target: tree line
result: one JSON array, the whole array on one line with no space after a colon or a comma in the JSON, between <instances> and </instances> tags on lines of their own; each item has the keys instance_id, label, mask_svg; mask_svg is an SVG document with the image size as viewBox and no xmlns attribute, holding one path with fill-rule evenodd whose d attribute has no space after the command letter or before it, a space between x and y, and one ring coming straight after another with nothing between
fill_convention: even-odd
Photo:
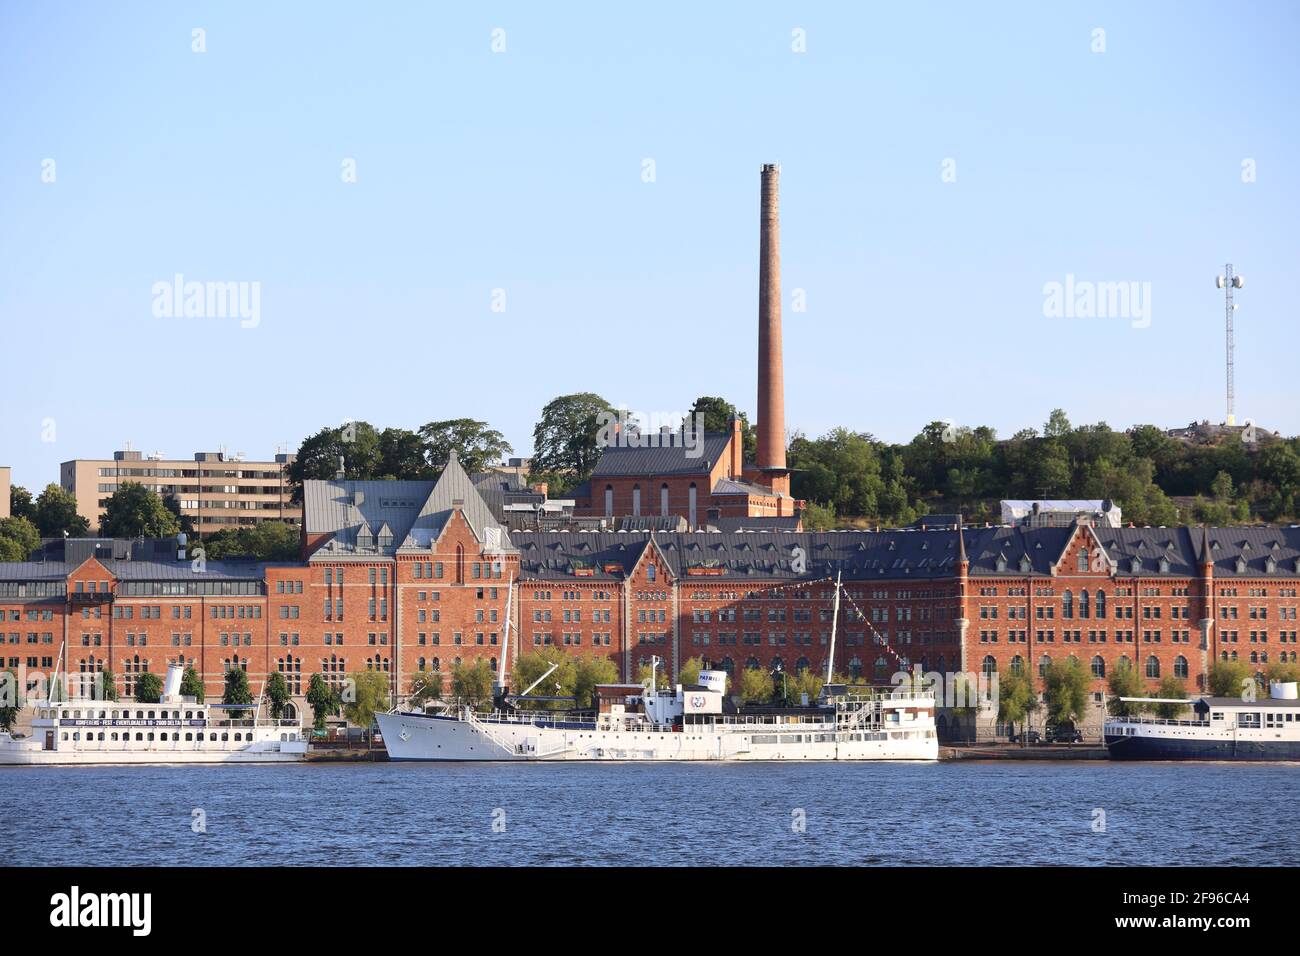
<instances>
[{"instance_id":1,"label":"tree line","mask_svg":"<svg viewBox=\"0 0 1300 956\"><path fill-rule=\"evenodd\" d=\"M1118 432L1103 423L1076 426L1057 408L1041 429L1025 428L1003 441L991 427L931 422L906 444L880 442L869 433L839 427L813 439L797 431L787 444L793 495L808 502L803 525L809 530L908 524L929 513L961 513L969 522L997 521L1001 498L1110 498L1122 507L1125 520L1140 525L1283 523L1300 520L1300 438L1278 438L1262 431L1226 432L1216 441L1186 442L1149 423ZM469 473L484 471L514 451L501 432L482 421L462 418L430 422L414 430L355 422L325 427L303 441L287 472L294 500L301 503L304 480L334 478L341 458L347 479L434 480L454 452ZM619 412L599 394L584 392L559 396L547 403L534 427L530 482L546 482L551 497L563 497L589 478L601 454L602 417ZM11 487L11 518L0 519L0 560L25 560L44 537L88 535L90 523L77 513L75 496L52 483L35 498L22 486ZM124 482L110 498L98 531L101 536L163 537L194 530L173 496L162 497L134 482ZM204 539L207 556L291 561L298 554L298 529L274 521L248 528L224 530ZM728 431L733 416L740 419L746 458L752 460L757 439L746 415L720 396L700 396L681 427L691 427L698 416L708 432Z\"/></svg>"}]
</instances>

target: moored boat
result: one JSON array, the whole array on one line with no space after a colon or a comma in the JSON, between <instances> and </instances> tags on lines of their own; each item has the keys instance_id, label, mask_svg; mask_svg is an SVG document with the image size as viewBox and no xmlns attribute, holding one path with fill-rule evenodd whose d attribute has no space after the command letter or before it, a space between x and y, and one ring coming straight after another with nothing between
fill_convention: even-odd
<instances>
[{"instance_id":1,"label":"moored boat","mask_svg":"<svg viewBox=\"0 0 1300 956\"><path fill-rule=\"evenodd\" d=\"M1300 760L1300 703L1295 682L1270 684L1270 697L1258 699L1204 696L1188 701L1154 698L1119 698L1125 702L1149 704L1184 704L1190 706L1193 715L1184 719L1168 719L1146 716L1114 717L1106 721L1104 735L1110 758L1125 760L1189 760L1278 761Z\"/></svg>"}]
</instances>

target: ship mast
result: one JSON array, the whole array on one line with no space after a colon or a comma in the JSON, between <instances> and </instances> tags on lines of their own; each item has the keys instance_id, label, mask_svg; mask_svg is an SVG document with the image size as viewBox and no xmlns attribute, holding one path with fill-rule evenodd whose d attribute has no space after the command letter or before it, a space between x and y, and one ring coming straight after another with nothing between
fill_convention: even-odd
<instances>
[{"instance_id":1,"label":"ship mast","mask_svg":"<svg viewBox=\"0 0 1300 956\"><path fill-rule=\"evenodd\" d=\"M833 614L829 653L827 662L826 683L831 683L833 679L833 669L840 597L841 579L842 571L837 571L835 585L833 605Z\"/></svg>"},{"instance_id":2,"label":"ship mast","mask_svg":"<svg viewBox=\"0 0 1300 956\"><path fill-rule=\"evenodd\" d=\"M497 694L504 693L505 689L506 660L508 653L510 638L510 628L512 617L513 573L510 574L507 586L507 603L505 613L505 620L502 650L498 667L497 684Z\"/></svg>"}]
</instances>

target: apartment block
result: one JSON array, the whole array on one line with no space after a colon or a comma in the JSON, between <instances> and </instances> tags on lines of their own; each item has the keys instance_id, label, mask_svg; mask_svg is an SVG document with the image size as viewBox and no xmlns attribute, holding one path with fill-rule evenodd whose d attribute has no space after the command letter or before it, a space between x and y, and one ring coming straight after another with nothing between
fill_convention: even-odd
<instances>
[{"instance_id":1,"label":"apartment block","mask_svg":"<svg viewBox=\"0 0 1300 956\"><path fill-rule=\"evenodd\" d=\"M77 496L78 512L89 520L93 529L98 526L106 501L125 481L137 482L161 495L172 495L179 501L181 513L193 520L197 533L204 535L227 529L252 526L263 521L283 521L301 524L302 506L292 503L287 469L297 456L277 453L271 461L250 461L239 454L229 457L223 452L196 452L191 460L167 459L157 454L146 456L137 450L114 451L112 459L76 459L61 463L61 487Z\"/></svg>"}]
</instances>

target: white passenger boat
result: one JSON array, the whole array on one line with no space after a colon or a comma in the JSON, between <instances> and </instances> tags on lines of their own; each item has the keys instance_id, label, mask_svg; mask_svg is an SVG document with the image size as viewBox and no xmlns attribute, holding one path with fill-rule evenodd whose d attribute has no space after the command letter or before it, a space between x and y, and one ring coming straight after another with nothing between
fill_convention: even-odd
<instances>
[{"instance_id":1,"label":"white passenger boat","mask_svg":"<svg viewBox=\"0 0 1300 956\"><path fill-rule=\"evenodd\" d=\"M84 699L44 702L36 706L30 737L0 732L0 765L178 764L183 763L264 763L305 760L308 742L300 721L265 719L257 716L260 707L202 704L180 694L182 668L170 663L161 698L158 704ZM240 710L254 713L250 718L232 716Z\"/></svg>"},{"instance_id":2,"label":"white passenger boat","mask_svg":"<svg viewBox=\"0 0 1300 956\"><path fill-rule=\"evenodd\" d=\"M1188 701L1154 698L1119 698L1127 702L1151 704L1187 704L1192 711L1189 717L1181 719L1165 719L1148 716L1113 717L1106 721L1104 733L1109 755L1113 759L1146 760L1300 761L1300 703L1296 682L1271 683L1269 698L1223 697L1207 696Z\"/></svg>"},{"instance_id":3,"label":"white passenger boat","mask_svg":"<svg viewBox=\"0 0 1300 956\"><path fill-rule=\"evenodd\" d=\"M828 683L816 704L790 708L738 706L726 697L726 672L703 670L698 683L657 690L652 676L648 688L638 684L598 685L595 713L577 714L521 709L531 705L527 696L550 672L519 695L506 695L503 654L495 710L482 715L470 707L449 708L441 713L390 712L376 716L390 759L460 761L541 760L623 761L810 760L938 760L934 693L909 688L855 689ZM834 661L834 626L828 661ZM660 660L653 658L652 675Z\"/></svg>"}]
</instances>

